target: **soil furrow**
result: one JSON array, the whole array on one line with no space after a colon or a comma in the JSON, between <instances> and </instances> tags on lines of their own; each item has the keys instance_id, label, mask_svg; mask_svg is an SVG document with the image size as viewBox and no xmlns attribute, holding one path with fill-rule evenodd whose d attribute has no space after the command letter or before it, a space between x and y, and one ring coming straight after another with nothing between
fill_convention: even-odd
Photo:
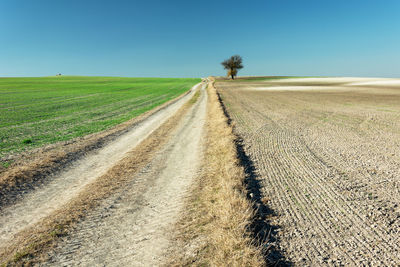
<instances>
[{"instance_id":1,"label":"soil furrow","mask_svg":"<svg viewBox=\"0 0 400 267\"><path fill-rule=\"evenodd\" d=\"M257 86L247 89L248 83L219 83L217 85L238 132L244 139L247 153L254 160L259 178L264 180L264 194L270 199L271 207L278 215L275 223L282 228L276 233L280 246L290 260L298 264L356 265L361 264L376 264L390 266L399 263L399 246L396 241L394 219L400 198L392 198L398 194L395 187L390 201L386 192L379 192L378 188L385 190L377 175L363 170L354 172L356 164L369 165L368 151L381 163L380 168L389 168L397 163L390 158L379 154L377 143L385 148L385 144L373 136L380 128L367 126L370 120L364 117L363 111L368 109L368 116L376 117L371 104L377 98L368 98L371 94L383 94L382 91L332 88L329 92L311 91L302 88L300 92L293 91L289 92L276 89L268 91L253 91ZM353 103L360 100L361 105L340 109L344 99ZM393 103L391 99L379 95L380 100ZM355 158L356 150L362 153L362 159ZM361 150L361 142L367 143L367 149ZM329 141L331 130L335 138ZM353 159L343 157L350 157L349 152L354 153ZM378 208L376 213L370 207ZM370 196L372 187L374 194ZM263 88L269 88L267 83ZM385 125L383 120L379 125ZM391 206L392 214L388 211ZM363 133L359 131L361 125Z\"/></svg>"},{"instance_id":2,"label":"soil furrow","mask_svg":"<svg viewBox=\"0 0 400 267\"><path fill-rule=\"evenodd\" d=\"M318 170L323 169L324 166L315 166L314 158L309 155L307 157L307 151L301 151L299 154L297 151L293 151L289 152L286 148L294 145L295 150L301 150L301 145L297 143L295 137L290 138L290 143L288 138L280 138L283 136L290 136L290 134L278 134L277 138L279 146L278 151L282 151L283 153L279 158L285 161L285 163L281 162L277 165L284 166L281 170L285 173L281 177L293 177L294 175L287 172L292 167L297 174L303 173L306 174L307 179L297 180L297 184L290 183L291 180L285 181L291 185L292 192L296 192L297 194L293 196L300 207L304 211L309 210L304 207L312 207L310 202L303 196L307 190L307 188L312 188L319 187L315 190L307 192L307 195L319 196L319 192L323 192L326 197L324 198L320 197L319 203L324 206L328 216L324 218L319 215L320 212L314 210L312 217L318 217L319 222L323 222L329 220L329 225L333 225L332 219L334 216L331 211L333 205L340 208L336 201L332 195L338 196L325 181L324 187L322 186L317 177L322 176L317 174L313 170ZM342 211L342 220L347 221L347 225L355 224L356 228L352 231L364 232L364 235L359 238L369 239L370 232L358 227L356 225L362 225L366 222L351 222L347 220L347 214L352 214L356 215L357 213L353 211L347 212ZM296 156L298 154L305 155L305 162L298 164L299 160ZM368 244L371 244L371 239L364 243L366 243L365 249L367 249L366 253L372 253L372 251ZM333 240L338 239L336 236L330 235L330 238L322 238L322 240ZM323 223L324 232L329 233L329 227L327 224ZM332 205L326 204L326 198L331 201ZM275 132L278 126L274 124ZM357 240L358 238L354 237L359 243L363 240ZM388 249L385 245L385 248L380 248L381 250ZM312 170L308 169L313 166ZM314 219L310 219L311 221L315 221ZM354 221L357 218L353 218Z\"/></svg>"},{"instance_id":3,"label":"soil furrow","mask_svg":"<svg viewBox=\"0 0 400 267\"><path fill-rule=\"evenodd\" d=\"M298 219L291 223L305 224L306 222L310 223L314 225L318 225L318 228L321 229L322 240L327 240L322 243L322 246L325 248L329 247L324 243L328 242L337 246L335 241L335 237L330 233L329 228L323 219L319 211L315 209L310 205L310 201L306 198L304 198L304 195L310 195L310 192L306 191L308 187L303 185L305 184L296 183L294 179L285 179L286 177L291 178L295 176L293 173L286 171L288 170L279 166L283 165L278 163L276 164L271 164L271 166L275 165L278 170L278 175L274 176L276 177L284 178L282 180L278 180L280 187L277 191L286 191L290 190L291 193L296 193L289 198L292 203L287 205L287 207L294 206L298 206L295 210L301 218L301 220ZM314 243L314 248L318 253L320 255L321 248L319 246L318 251ZM262 160L264 161L267 159L263 158ZM272 175L275 173L271 171ZM263 172L266 173L264 168ZM327 250L322 250L325 251L325 255ZM330 238L326 238L327 235Z\"/></svg>"}]
</instances>

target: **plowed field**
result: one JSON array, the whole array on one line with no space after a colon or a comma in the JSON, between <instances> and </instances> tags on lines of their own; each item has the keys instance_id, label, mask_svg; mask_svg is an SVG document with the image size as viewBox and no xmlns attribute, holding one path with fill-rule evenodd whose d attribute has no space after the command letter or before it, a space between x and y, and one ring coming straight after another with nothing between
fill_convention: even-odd
<instances>
[{"instance_id":1,"label":"plowed field","mask_svg":"<svg viewBox=\"0 0 400 267\"><path fill-rule=\"evenodd\" d=\"M244 139L245 151L255 165L257 177L261 182L264 196L269 199L269 207L274 211L270 221L278 228L272 234L276 239L276 246L289 261L297 265L379 265L398 266L400 262L400 82L391 79L333 78L298 78L294 79L265 79L226 81L221 80L216 83L217 89L235 126L236 133Z\"/></svg>"}]
</instances>

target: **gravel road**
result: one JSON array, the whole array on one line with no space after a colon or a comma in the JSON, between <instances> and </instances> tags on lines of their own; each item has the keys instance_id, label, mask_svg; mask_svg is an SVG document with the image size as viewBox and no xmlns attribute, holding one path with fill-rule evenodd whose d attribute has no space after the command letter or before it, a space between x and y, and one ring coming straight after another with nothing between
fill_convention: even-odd
<instances>
[{"instance_id":1,"label":"gravel road","mask_svg":"<svg viewBox=\"0 0 400 267\"><path fill-rule=\"evenodd\" d=\"M59 244L58 248L53 252L49 265L124 266L154 266L162 263L163 253L168 245L168 237L182 207L185 195L191 183L198 173L202 155L202 143L203 127L205 119L207 97L203 86L199 100L179 124L171 138L165 146L148 165L132 178L130 183L122 190L110 198L105 200L82 222L78 226L75 231Z\"/></svg>"}]
</instances>

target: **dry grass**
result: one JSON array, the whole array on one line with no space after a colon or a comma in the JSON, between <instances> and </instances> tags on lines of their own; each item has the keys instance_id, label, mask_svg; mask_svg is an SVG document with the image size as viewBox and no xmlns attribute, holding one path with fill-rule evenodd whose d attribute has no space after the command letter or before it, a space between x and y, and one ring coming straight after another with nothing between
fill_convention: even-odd
<instances>
[{"instance_id":1,"label":"dry grass","mask_svg":"<svg viewBox=\"0 0 400 267\"><path fill-rule=\"evenodd\" d=\"M167 142L178 123L183 117L194 103L190 99L189 102L133 150L122 160L105 174L97 179L86 187L77 197L73 199L62 208L31 227L18 234L6 250L0 252L0 264L8 266L34 265L46 260L47 251L54 247L56 243L62 236L66 235L73 230L74 225L85 217L88 212L99 204L101 200L111 195L112 193L121 188L132 178L134 174L149 162L157 151ZM194 95L195 98L199 96Z\"/></svg>"},{"instance_id":2,"label":"dry grass","mask_svg":"<svg viewBox=\"0 0 400 267\"><path fill-rule=\"evenodd\" d=\"M177 236L176 245L172 252L172 256L167 263L168 265L181 266L191 265L196 266L263 266L264 262L261 249L251 237L250 227L254 213L251 203L246 197L246 190L244 184L245 175L243 168L239 165L235 143L235 137L232 132L232 127L227 125L227 119L218 100L216 90L211 82L208 88L209 98L206 129L206 145L203 170L199 180L194 186L191 196L187 201L185 213L177 225Z\"/></svg>"},{"instance_id":3,"label":"dry grass","mask_svg":"<svg viewBox=\"0 0 400 267\"><path fill-rule=\"evenodd\" d=\"M20 191L24 191L31 190L32 186L38 183L43 183L49 175L65 167L69 163L83 157L87 153L103 146L112 140L129 130L137 124L156 112L163 109L188 93L184 93L179 97L164 104L131 120L116 126L109 130L79 138L66 142L62 142L34 150L16 157L12 159L13 163L5 169L0 164L0 207L8 204L13 201Z\"/></svg>"}]
</instances>

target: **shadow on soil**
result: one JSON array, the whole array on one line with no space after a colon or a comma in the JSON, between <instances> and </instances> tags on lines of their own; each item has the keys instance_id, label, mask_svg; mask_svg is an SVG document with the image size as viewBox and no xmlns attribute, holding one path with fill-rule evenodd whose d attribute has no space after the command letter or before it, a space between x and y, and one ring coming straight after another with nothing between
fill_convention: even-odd
<instances>
[{"instance_id":1,"label":"shadow on soil","mask_svg":"<svg viewBox=\"0 0 400 267\"><path fill-rule=\"evenodd\" d=\"M253 221L250 227L252 231L254 239L263 247L263 254L267 266L292 266L294 264L285 259L281 252L276 245L277 239L275 238L278 227L270 224L269 218L275 215L274 211L262 201L263 197L261 190L262 186L257 176L255 167L253 162L247 155L244 149L243 139L236 135L235 143L237 151L237 156L241 164L244 168L246 175L245 182L247 190L247 197L253 203L253 207L255 214ZM217 91L218 99L223 109L223 111L227 119L228 124L231 126L232 120L228 113L219 93Z\"/></svg>"}]
</instances>

